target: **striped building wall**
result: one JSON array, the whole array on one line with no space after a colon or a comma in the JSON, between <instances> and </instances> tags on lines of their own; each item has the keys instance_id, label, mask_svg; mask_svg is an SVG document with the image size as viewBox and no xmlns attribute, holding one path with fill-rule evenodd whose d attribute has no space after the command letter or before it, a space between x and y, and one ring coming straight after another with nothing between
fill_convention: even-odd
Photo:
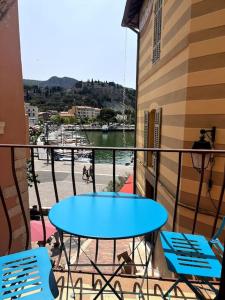
<instances>
[{"instance_id":1,"label":"striped building wall","mask_svg":"<svg viewBox=\"0 0 225 300\"><path fill-rule=\"evenodd\" d=\"M154 25L153 14L148 17L143 28L140 33L138 91L137 132L137 146L144 146L144 111L150 111L158 107L162 107L161 141L161 148L191 148L193 141L198 140L200 128L206 128L217 127L215 149L224 149L225 139L225 35L225 0L217 0L213 1L207 0L164 0L162 10L162 20L161 51L160 60L152 65L153 23ZM193 213L192 209L195 205L197 196L199 175L192 167L190 155L184 155L183 162L180 201L180 206L178 218L178 229L186 231L190 231L193 218ZM224 159L217 156L213 170L213 187L209 196L206 183L209 175L209 170L205 175L201 201L200 206L203 213L198 216L197 231L206 233L213 219L209 215L215 211L218 201L224 168ZM166 207L172 217L174 209L174 197L176 192L178 160L178 154L161 154L159 175L158 198ZM152 176L143 165L144 156L140 153L138 157L137 187L140 193L145 194L145 179ZM140 13L140 25L150 2L145 0ZM172 218L170 217L167 227L171 226ZM223 211L225 215L225 205Z\"/></svg>"},{"instance_id":2,"label":"striped building wall","mask_svg":"<svg viewBox=\"0 0 225 300\"><path fill-rule=\"evenodd\" d=\"M184 137L184 147L189 148L193 140L198 134L200 128L209 128L216 125L216 134L215 149L225 149L225 2L221 0L212 1L206 0L204 1L192 1L189 43L188 85L187 89L186 108L185 130ZM206 214L212 214L217 206L223 177L225 158L215 158L215 165L213 168L212 179L214 184L210 194L207 191L207 183L209 176L209 169L206 173L201 200L201 206L206 212ZM181 199L184 204L195 205L195 196L198 187L195 182L199 175L190 167L190 162L186 159L185 163L182 188ZM203 214L199 219L198 225L199 229L203 228L203 224L207 225L205 229L212 223L212 219ZM222 214L225 215L225 206L223 202L222 210Z\"/></svg>"}]
</instances>

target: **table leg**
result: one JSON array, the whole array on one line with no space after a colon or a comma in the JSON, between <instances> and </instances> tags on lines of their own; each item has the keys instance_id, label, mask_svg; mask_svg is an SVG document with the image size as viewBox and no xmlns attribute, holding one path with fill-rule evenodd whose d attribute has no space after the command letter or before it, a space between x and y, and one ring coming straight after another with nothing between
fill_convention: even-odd
<instances>
[{"instance_id":1,"label":"table leg","mask_svg":"<svg viewBox=\"0 0 225 300\"><path fill-rule=\"evenodd\" d=\"M158 236L158 231L153 233L151 247L149 254L147 256L147 243L145 240L145 258L146 260L144 273L142 281L140 287L141 285L141 290L143 289L143 285L146 278L147 288L147 298L149 298L148 293L148 269L151 258L153 263L154 255L154 251L156 244ZM142 297L143 298L144 298L143 294ZM152 267L154 267L153 264Z\"/></svg>"},{"instance_id":2,"label":"table leg","mask_svg":"<svg viewBox=\"0 0 225 300\"><path fill-rule=\"evenodd\" d=\"M102 287L94 298L93 300L97 299L103 292L108 285L110 288L117 297L119 300L123 300L123 299L118 293L115 289L110 283L112 280L122 268L125 265L126 261L123 261L115 271L109 279L106 278L99 268L98 269L97 263L94 263L87 254L81 247L80 249L85 255L88 259L94 268L102 278L105 282L105 285ZM65 253L66 260L68 265L68 269L73 290L74 293L74 288L73 286L71 273L70 268L70 263L65 247L63 240L61 241L63 249ZM135 247L131 250L133 250L129 255L129 256L134 254L133 253L137 248L141 242L141 240L136 247L135 245ZM94 283L92 278L92 284L94 287ZM61 238L63 237L61 236L60 236ZM75 293L74 294L75 296Z\"/></svg>"},{"instance_id":3,"label":"table leg","mask_svg":"<svg viewBox=\"0 0 225 300\"><path fill-rule=\"evenodd\" d=\"M126 261L123 261L115 271L109 279L107 279L101 271L94 262L90 259L89 259L92 265L96 270L98 273L103 279L105 281L105 285L100 289L98 293L94 298L93 300L96 300L102 293L107 286L109 286L114 293L117 297L120 300L124 299L121 297L110 283L112 280L122 268L125 265ZM140 241L137 246L132 249L132 251L129 256L132 255L133 258L133 254L136 249L141 242L142 241ZM151 257L151 252L150 255ZM89 258L87 255L86 256ZM149 260L150 262L150 257Z\"/></svg>"},{"instance_id":4,"label":"table leg","mask_svg":"<svg viewBox=\"0 0 225 300\"><path fill-rule=\"evenodd\" d=\"M90 261L92 265L97 271L100 276L104 279L105 283L105 285L100 289L98 293L94 298L93 300L96 300L102 293L107 286L109 286L114 293L117 297L120 300L124 299L121 297L110 283L112 280L117 274L123 266L125 263L125 261L120 265L109 279L108 280L93 261Z\"/></svg>"},{"instance_id":5,"label":"table leg","mask_svg":"<svg viewBox=\"0 0 225 300\"><path fill-rule=\"evenodd\" d=\"M63 238L63 232L61 231L59 231L59 236L61 244L62 249L64 252L65 257L68 268L68 272L72 287L73 293L71 297L74 298L75 298L75 293L72 277L70 266L70 261L68 257L66 249ZM67 294L67 299L68 297L68 292Z\"/></svg>"}]
</instances>

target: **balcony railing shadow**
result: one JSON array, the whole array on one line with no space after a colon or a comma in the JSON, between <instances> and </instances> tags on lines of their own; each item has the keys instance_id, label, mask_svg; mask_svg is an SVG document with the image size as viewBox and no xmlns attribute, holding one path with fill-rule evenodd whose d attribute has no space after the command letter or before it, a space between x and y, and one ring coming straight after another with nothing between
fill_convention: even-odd
<instances>
[{"instance_id":1,"label":"balcony railing shadow","mask_svg":"<svg viewBox=\"0 0 225 300\"><path fill-rule=\"evenodd\" d=\"M70 172L71 189L68 195L78 193L77 173L82 176L81 166L77 172L76 152L82 150L91 152L91 164L93 172L92 181L88 184L93 192L97 192L98 178L96 171L96 151L112 151L111 173L112 179L112 191L116 191L117 166L116 161L116 151L130 151L133 155L132 173L133 179L133 193L142 193L138 184L142 175L143 169L151 184L151 198L162 203L162 196L159 192L162 186L173 203L173 211L169 213L168 229L172 231L180 230L183 226L181 216L184 211L191 215L187 229L192 233L200 233L212 237L220 223L223 213L223 204L225 180L225 171L217 181L217 201L213 211L201 206L202 195L206 184L206 177L209 171L201 167L199 175L193 173L193 168L190 164L191 160L191 153L198 153L201 157L203 166L207 154L218 156L220 160L225 157L225 150L200 150L178 149L130 148L75 147L23 145L0 145L0 150L9 151L11 159L11 170L18 197L18 203L24 224L25 234L25 242L24 249L28 249L30 245L30 222L24 202L17 171L16 158L16 149L22 149L27 152L27 157L30 161L29 173L33 186L33 194L36 198L36 203L42 231L42 239L39 244L31 243L34 247L46 245L53 261L56 278L61 291L60 299L64 299L71 292L66 264L57 237L49 239L47 224L47 217L50 206L43 205L41 186L36 166L38 162L38 151L44 151L46 155L43 162L46 162L46 167L51 176L48 185L53 187L54 197L51 205L60 201L60 189L62 185L57 179L60 172L58 167L62 162L56 161L56 154L59 149L66 151L70 157L66 172ZM80 298L93 297L99 289L103 283L95 273L89 262L85 259L84 250L88 252L105 276L110 276L115 267L119 265L121 259L127 260L125 266L113 282L114 286L122 297L129 298L141 294L147 297L155 296L155 299L161 299L163 293L175 279L174 274L161 272L157 266L162 263L158 254L161 250L159 240L155 244L156 235L145 236L141 241L137 238L121 241L103 241L86 239L64 235L65 242L74 265L72 269L76 289ZM196 187L195 200L189 205L181 199L181 192L182 186L185 182L185 173L188 168L193 177L193 183ZM161 156L171 156L176 164L170 167L176 175L173 179L175 183L175 190L169 185L162 175L163 171L161 167ZM13 230L3 193L0 194L9 230L8 253L13 250ZM195 299L195 295L182 286L175 289L174 299ZM150 267L145 275L143 267L147 264L148 251L152 251ZM205 227L201 224L203 216L207 216L210 220ZM210 292L203 286L204 294L211 300ZM220 282L213 279L212 283L219 286ZM149 153L152 159L149 164ZM135 254L136 247L139 254ZM45 199L51 196L46 194ZM195 278L190 279L195 283ZM143 281L143 274L146 280ZM167 206L167 202L162 204Z\"/></svg>"}]
</instances>

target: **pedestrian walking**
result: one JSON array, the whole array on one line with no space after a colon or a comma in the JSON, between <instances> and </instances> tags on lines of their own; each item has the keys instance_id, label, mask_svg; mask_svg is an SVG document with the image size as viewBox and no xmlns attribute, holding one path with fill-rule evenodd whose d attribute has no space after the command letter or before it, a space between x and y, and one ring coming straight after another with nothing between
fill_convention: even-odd
<instances>
[{"instance_id":1,"label":"pedestrian walking","mask_svg":"<svg viewBox=\"0 0 225 300\"><path fill-rule=\"evenodd\" d=\"M87 171L86 169L86 173L87 183L89 183L90 174L88 169Z\"/></svg>"},{"instance_id":2,"label":"pedestrian walking","mask_svg":"<svg viewBox=\"0 0 225 300\"><path fill-rule=\"evenodd\" d=\"M87 170L86 166L84 165L83 169L83 173L82 177L83 181L85 179L84 176L86 176Z\"/></svg>"}]
</instances>

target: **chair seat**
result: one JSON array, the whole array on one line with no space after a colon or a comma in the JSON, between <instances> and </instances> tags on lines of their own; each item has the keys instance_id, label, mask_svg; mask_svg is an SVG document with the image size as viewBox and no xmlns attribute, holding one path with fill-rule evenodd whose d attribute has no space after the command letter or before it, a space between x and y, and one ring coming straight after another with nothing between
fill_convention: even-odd
<instances>
[{"instance_id":1,"label":"chair seat","mask_svg":"<svg viewBox=\"0 0 225 300\"><path fill-rule=\"evenodd\" d=\"M47 249L43 247L34 249L12 254L6 256L0 257L0 299L11 299L13 296L16 299L20 297L26 297L23 299L30 300L53 299L58 296L58 291L51 268L51 264L48 255Z\"/></svg>"},{"instance_id":2,"label":"chair seat","mask_svg":"<svg viewBox=\"0 0 225 300\"><path fill-rule=\"evenodd\" d=\"M167 232L163 231L160 235L162 245L169 269L177 274L198 276L205 277L213 277L220 278L221 274L221 265L216 256L210 247L208 242L204 236L172 232Z\"/></svg>"}]
</instances>

